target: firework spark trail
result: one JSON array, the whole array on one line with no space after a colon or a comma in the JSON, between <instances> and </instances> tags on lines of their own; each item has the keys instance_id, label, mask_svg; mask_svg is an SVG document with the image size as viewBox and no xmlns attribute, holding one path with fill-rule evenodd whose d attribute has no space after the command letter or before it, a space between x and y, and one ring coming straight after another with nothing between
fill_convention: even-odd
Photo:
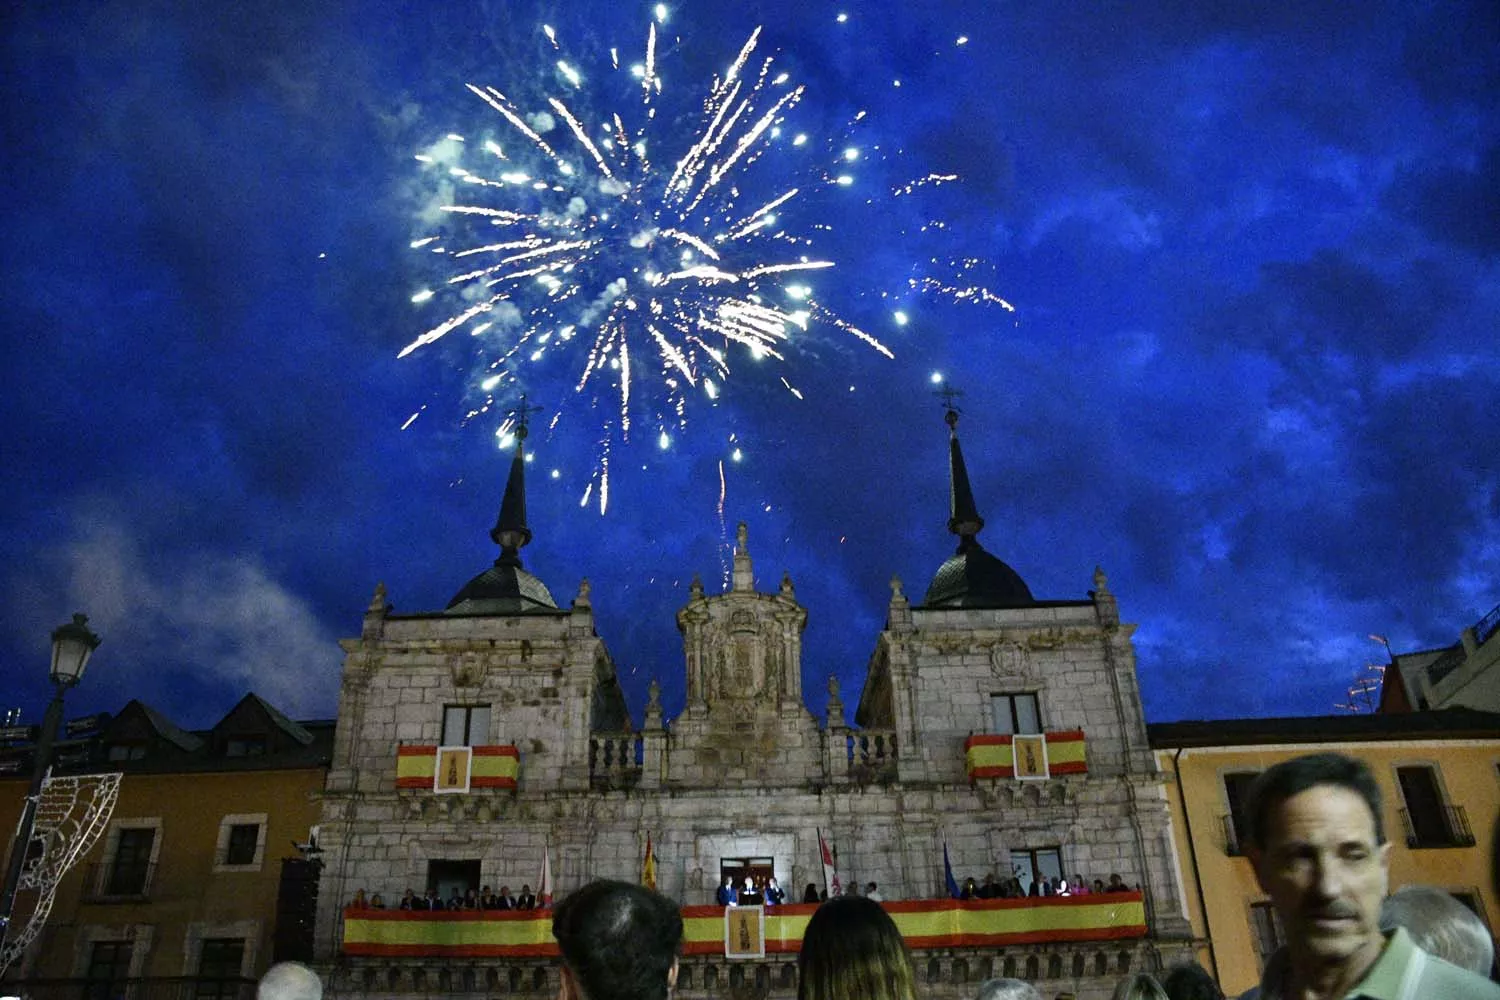
<instances>
[{"instance_id":1,"label":"firework spark trail","mask_svg":"<svg viewBox=\"0 0 1500 1000\"><path fill-rule=\"evenodd\" d=\"M487 361L482 392L517 384L556 354L581 364L572 388L598 402L605 391L617 397L619 420L607 419L595 471L583 495L607 509L611 441L626 440L639 415L650 410L664 435L666 423L685 424L689 389L716 400L731 371L731 348L752 359L785 362L790 336L815 324L839 330L887 358L894 355L876 336L833 311L805 285L783 282L836 266L812 250L815 235L834 231L825 221L797 219L805 191L849 185L848 168L812 162L834 153L834 143L810 145L805 134L781 130L807 92L757 52L762 29L753 30L723 72L712 77L694 113L667 114L658 62L658 30L649 22L643 63L631 66L610 48L605 74L634 74L641 90L620 109L601 108L581 62L556 57L551 85L560 92L520 101L492 86L464 85L502 119L507 144L488 138L470 143L456 133L418 158L427 168L447 167L443 190L455 181L503 204L474 204L449 196L435 206L451 223L437 235L422 234L411 246L464 264L442 282L463 304L400 351L401 358L465 326ZM979 285L921 276L910 280L911 292L1011 307ZM785 184L761 176L756 164L770 156L789 158L796 182ZM896 198L955 180L955 175L931 173L889 191ZM567 56L552 26L541 26L550 48ZM470 155L483 158L481 167L456 163ZM781 385L797 399L803 395L782 375ZM722 517L725 472L720 464L720 501ZM642 392L642 379L659 391Z\"/></svg>"},{"instance_id":2,"label":"firework spark trail","mask_svg":"<svg viewBox=\"0 0 1500 1000\"><path fill-rule=\"evenodd\" d=\"M725 551L728 546L725 516L726 484L723 459L718 461L719 490L716 509L721 538L719 553L721 563L722 585L723 589L728 591L730 583L730 574L729 563L725 556Z\"/></svg>"}]
</instances>

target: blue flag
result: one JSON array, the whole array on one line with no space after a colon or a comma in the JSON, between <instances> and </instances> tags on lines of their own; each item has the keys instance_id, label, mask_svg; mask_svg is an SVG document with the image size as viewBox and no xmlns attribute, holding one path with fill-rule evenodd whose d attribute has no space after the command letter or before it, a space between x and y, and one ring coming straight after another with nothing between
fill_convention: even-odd
<instances>
[{"instance_id":1,"label":"blue flag","mask_svg":"<svg viewBox=\"0 0 1500 1000\"><path fill-rule=\"evenodd\" d=\"M944 854L944 863L946 887L951 897L956 899L961 897L961 891L952 869L948 846L945 839L943 848Z\"/></svg>"}]
</instances>

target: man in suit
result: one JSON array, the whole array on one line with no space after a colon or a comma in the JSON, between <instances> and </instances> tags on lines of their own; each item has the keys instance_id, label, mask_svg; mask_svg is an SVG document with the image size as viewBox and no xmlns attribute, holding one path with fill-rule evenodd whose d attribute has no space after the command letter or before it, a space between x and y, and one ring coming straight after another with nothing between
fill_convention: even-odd
<instances>
[{"instance_id":1,"label":"man in suit","mask_svg":"<svg viewBox=\"0 0 1500 1000\"><path fill-rule=\"evenodd\" d=\"M516 901L516 909L521 910L532 910L536 909L537 901L528 884L523 884L522 890L520 895Z\"/></svg>"}]
</instances>

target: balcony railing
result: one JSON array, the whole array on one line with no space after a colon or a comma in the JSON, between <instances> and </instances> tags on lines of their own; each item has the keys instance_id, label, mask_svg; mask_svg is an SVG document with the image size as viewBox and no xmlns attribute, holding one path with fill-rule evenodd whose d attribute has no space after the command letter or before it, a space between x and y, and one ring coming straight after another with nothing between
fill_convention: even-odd
<instances>
[{"instance_id":1,"label":"balcony railing","mask_svg":"<svg viewBox=\"0 0 1500 1000\"><path fill-rule=\"evenodd\" d=\"M863 729L850 731L846 738L847 757L850 779L859 783L877 783L894 781L897 776L897 751L896 734L894 730L874 730Z\"/></svg>"},{"instance_id":2,"label":"balcony railing","mask_svg":"<svg viewBox=\"0 0 1500 1000\"><path fill-rule=\"evenodd\" d=\"M7 996L18 996L26 1000L254 1000L257 985L254 980L240 978L214 979L189 977L103 980L73 979L33 979L7 984L4 991Z\"/></svg>"},{"instance_id":3,"label":"balcony railing","mask_svg":"<svg viewBox=\"0 0 1500 1000\"><path fill-rule=\"evenodd\" d=\"M157 865L145 862L117 862L89 864L85 869L84 887L82 897L86 902L123 902L140 901L149 898Z\"/></svg>"},{"instance_id":4,"label":"balcony railing","mask_svg":"<svg viewBox=\"0 0 1500 1000\"><path fill-rule=\"evenodd\" d=\"M949 899L914 900L882 903L911 948L932 949L1110 941L1145 937L1146 925L1143 897L1138 891L1074 896L962 901ZM351 909L344 910L343 953L348 956L390 957L544 958L558 955L549 911L418 911ZM726 948L726 909L718 906L689 906L681 909L684 926L683 955L724 955ZM763 929L764 950L768 953L796 954L815 904L765 907Z\"/></svg>"},{"instance_id":5,"label":"balcony railing","mask_svg":"<svg viewBox=\"0 0 1500 1000\"><path fill-rule=\"evenodd\" d=\"M1244 855L1242 840L1236 825L1235 817L1231 814L1224 814L1219 819L1221 837L1227 856L1236 857Z\"/></svg>"},{"instance_id":6,"label":"balcony railing","mask_svg":"<svg viewBox=\"0 0 1500 1000\"><path fill-rule=\"evenodd\" d=\"M590 738L589 770L591 787L601 790L633 788L640 782L644 749L641 735L633 732L594 732Z\"/></svg>"},{"instance_id":7,"label":"balcony railing","mask_svg":"<svg viewBox=\"0 0 1500 1000\"><path fill-rule=\"evenodd\" d=\"M1403 809L1399 811L1406 835L1408 848L1416 849L1474 847L1476 842L1463 807L1456 805L1440 806L1436 813L1424 812L1414 816L1411 810Z\"/></svg>"},{"instance_id":8,"label":"balcony railing","mask_svg":"<svg viewBox=\"0 0 1500 1000\"><path fill-rule=\"evenodd\" d=\"M1086 742L1082 730L1073 730L1020 735L1000 734L971 735L965 742L966 769L970 782L982 779L1045 779L1065 775L1087 773Z\"/></svg>"}]
</instances>

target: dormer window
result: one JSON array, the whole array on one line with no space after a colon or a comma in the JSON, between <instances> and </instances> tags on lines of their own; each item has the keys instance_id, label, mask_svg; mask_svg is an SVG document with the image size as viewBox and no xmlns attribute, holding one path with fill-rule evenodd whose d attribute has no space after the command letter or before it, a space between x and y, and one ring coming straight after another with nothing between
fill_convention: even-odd
<instances>
[{"instance_id":1,"label":"dormer window","mask_svg":"<svg viewBox=\"0 0 1500 1000\"><path fill-rule=\"evenodd\" d=\"M255 737L237 737L226 740L225 747L225 756L230 757L253 757L264 756L267 751L267 740L262 736Z\"/></svg>"}]
</instances>

